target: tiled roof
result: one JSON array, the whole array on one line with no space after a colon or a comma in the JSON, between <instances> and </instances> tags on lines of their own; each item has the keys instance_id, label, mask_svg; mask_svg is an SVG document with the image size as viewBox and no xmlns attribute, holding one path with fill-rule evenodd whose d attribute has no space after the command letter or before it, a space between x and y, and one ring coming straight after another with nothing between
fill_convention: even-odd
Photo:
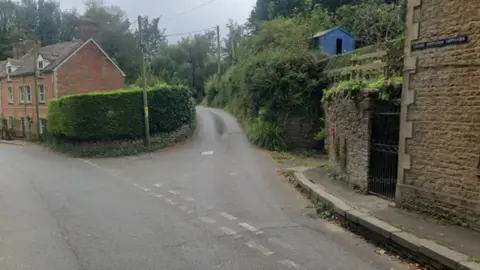
<instances>
[{"instance_id":1,"label":"tiled roof","mask_svg":"<svg viewBox=\"0 0 480 270\"><path fill-rule=\"evenodd\" d=\"M51 63L42 70L47 71L53 70L57 66L84 43L84 42L80 40L65 42L47 46L39 48L38 52L43 58ZM6 62L8 61L12 64L20 67L11 74L13 76L26 74L34 72L33 63L33 53L31 49L29 52L19 59L9 59L6 61L0 61L0 76L5 76Z\"/></svg>"}]
</instances>

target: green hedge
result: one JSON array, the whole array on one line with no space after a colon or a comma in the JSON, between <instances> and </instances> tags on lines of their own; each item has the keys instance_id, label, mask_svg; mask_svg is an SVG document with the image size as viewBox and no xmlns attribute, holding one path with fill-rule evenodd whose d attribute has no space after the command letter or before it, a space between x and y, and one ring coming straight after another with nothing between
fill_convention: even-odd
<instances>
[{"instance_id":1,"label":"green hedge","mask_svg":"<svg viewBox=\"0 0 480 270\"><path fill-rule=\"evenodd\" d=\"M140 89L131 89L106 92L98 92L68 96L63 97L49 101L48 129L51 136L58 139L65 139L71 141L91 141L125 139L131 139L143 136L144 132L144 118L142 93ZM150 129L151 133L154 134L174 131L186 124L191 124L195 117L195 110L194 105L191 101L191 94L187 87L161 84L148 90Z\"/></svg>"}]
</instances>

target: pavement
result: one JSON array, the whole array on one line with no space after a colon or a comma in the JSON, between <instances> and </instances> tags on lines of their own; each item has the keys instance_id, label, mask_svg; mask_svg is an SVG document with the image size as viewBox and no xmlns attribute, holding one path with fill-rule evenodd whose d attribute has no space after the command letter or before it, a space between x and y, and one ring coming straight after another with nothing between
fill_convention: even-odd
<instances>
[{"instance_id":1,"label":"pavement","mask_svg":"<svg viewBox=\"0 0 480 270\"><path fill-rule=\"evenodd\" d=\"M112 159L77 159L61 156L37 146L0 144L0 270L39 270L180 269L256 269L374 270L408 269L406 265L388 256L375 253L375 247L342 228L322 220L311 219L309 215L314 211L307 200L278 175L274 161L262 151L251 146L233 117L222 111L198 107L197 113L198 123L196 133L189 141L168 150L138 156Z\"/></svg>"},{"instance_id":2,"label":"pavement","mask_svg":"<svg viewBox=\"0 0 480 270\"><path fill-rule=\"evenodd\" d=\"M312 200L319 200L327 204L340 216L354 223L358 226L381 235L386 242L395 244L405 252L411 254L416 254L442 269L480 270L480 264L475 262L480 261L480 233L461 227L452 225L426 216L396 208L394 203L375 196L369 196L356 192L345 183L331 178L319 168L296 167L291 169L295 172L295 179L309 195Z\"/></svg>"}]
</instances>

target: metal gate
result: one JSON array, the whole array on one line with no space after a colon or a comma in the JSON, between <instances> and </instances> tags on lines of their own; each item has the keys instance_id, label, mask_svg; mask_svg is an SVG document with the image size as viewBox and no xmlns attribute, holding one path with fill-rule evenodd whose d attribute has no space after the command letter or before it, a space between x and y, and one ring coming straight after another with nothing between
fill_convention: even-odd
<instances>
[{"instance_id":1,"label":"metal gate","mask_svg":"<svg viewBox=\"0 0 480 270\"><path fill-rule=\"evenodd\" d=\"M368 188L368 192L388 199L394 199L395 195L397 179L398 159L399 130L400 126L400 105L393 101L389 102L377 100L374 105L373 114L371 124L370 157L369 165Z\"/></svg>"}]
</instances>

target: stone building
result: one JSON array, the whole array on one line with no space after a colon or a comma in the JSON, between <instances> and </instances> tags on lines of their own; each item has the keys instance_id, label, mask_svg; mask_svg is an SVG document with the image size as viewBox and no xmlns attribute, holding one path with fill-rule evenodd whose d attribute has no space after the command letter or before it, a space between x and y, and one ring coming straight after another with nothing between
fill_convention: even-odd
<instances>
[{"instance_id":1,"label":"stone building","mask_svg":"<svg viewBox=\"0 0 480 270\"><path fill-rule=\"evenodd\" d=\"M404 86L402 94L401 123L398 178L396 197L397 205L432 215L442 219L447 219L461 225L480 230L480 0L408 0L407 11L407 34L405 46L404 75Z\"/></svg>"}]
</instances>

